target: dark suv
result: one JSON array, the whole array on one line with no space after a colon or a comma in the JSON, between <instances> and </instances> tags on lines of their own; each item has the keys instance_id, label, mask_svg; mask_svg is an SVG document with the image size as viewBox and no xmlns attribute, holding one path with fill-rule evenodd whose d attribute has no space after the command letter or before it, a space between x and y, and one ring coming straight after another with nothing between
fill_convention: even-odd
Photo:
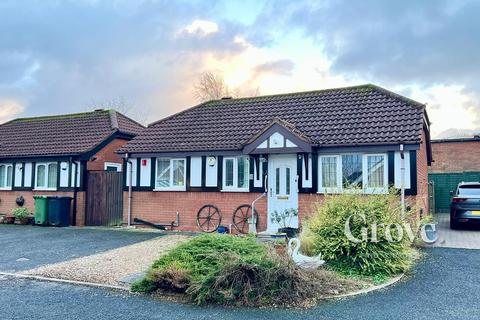
<instances>
[{"instance_id":1,"label":"dark suv","mask_svg":"<svg viewBox=\"0 0 480 320\"><path fill-rule=\"evenodd\" d=\"M460 223L470 223L468 224L480 223L480 182L461 182L458 186L455 192L450 192L453 196L450 207L450 229L457 229Z\"/></svg>"}]
</instances>

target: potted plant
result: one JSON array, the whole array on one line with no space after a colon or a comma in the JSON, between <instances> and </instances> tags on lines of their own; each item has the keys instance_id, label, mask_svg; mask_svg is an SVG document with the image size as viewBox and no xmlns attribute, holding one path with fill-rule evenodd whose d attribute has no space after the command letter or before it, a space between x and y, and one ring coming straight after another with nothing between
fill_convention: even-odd
<instances>
[{"instance_id":1,"label":"potted plant","mask_svg":"<svg viewBox=\"0 0 480 320\"><path fill-rule=\"evenodd\" d=\"M27 208L21 207L17 208L14 208L12 211L12 215L15 219L18 224L25 225L29 222L31 215Z\"/></svg>"},{"instance_id":2,"label":"potted plant","mask_svg":"<svg viewBox=\"0 0 480 320\"><path fill-rule=\"evenodd\" d=\"M298 217L298 210L293 208L290 209L285 209L284 211L280 212L279 213L276 209L271 215L271 219L272 223L277 223L280 227L278 230L279 233L284 233L286 234L288 238L293 238L298 233L298 229L297 228L293 228L289 225L291 225L291 220L296 217Z\"/></svg>"},{"instance_id":3,"label":"potted plant","mask_svg":"<svg viewBox=\"0 0 480 320\"><path fill-rule=\"evenodd\" d=\"M275 250L277 254L282 255L284 255L286 251L286 242L285 238L278 238L277 240L276 238L273 244Z\"/></svg>"},{"instance_id":4,"label":"potted plant","mask_svg":"<svg viewBox=\"0 0 480 320\"><path fill-rule=\"evenodd\" d=\"M4 219L3 223L8 224L13 224L15 220L15 217L11 214L6 214Z\"/></svg>"}]
</instances>

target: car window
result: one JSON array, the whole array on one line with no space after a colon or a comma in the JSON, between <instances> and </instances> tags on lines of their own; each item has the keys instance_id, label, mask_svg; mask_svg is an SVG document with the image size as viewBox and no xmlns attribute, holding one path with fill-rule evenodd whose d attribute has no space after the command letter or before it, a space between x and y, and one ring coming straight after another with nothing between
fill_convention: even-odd
<instances>
[{"instance_id":1,"label":"car window","mask_svg":"<svg viewBox=\"0 0 480 320\"><path fill-rule=\"evenodd\" d=\"M460 186L458 190L458 195L469 196L479 196L480 198L480 185L468 185L464 186Z\"/></svg>"}]
</instances>

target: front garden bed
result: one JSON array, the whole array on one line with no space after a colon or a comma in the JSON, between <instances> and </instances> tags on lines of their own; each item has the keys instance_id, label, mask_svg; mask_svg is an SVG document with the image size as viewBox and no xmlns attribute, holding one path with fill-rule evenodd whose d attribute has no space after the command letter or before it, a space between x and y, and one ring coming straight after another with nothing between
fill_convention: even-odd
<instances>
[{"instance_id":1,"label":"front garden bed","mask_svg":"<svg viewBox=\"0 0 480 320\"><path fill-rule=\"evenodd\" d=\"M418 254L411 241L395 228L389 227L397 224L402 226L408 223L418 225L418 221L412 218L416 213L412 210L406 214L401 213L397 194L386 194L369 196L353 193L327 197L303 226L303 231L300 237L303 244L301 252L309 256L321 254L323 259L327 260L327 264L315 270L308 270L297 267L289 255L278 249L278 244L268 245L258 243L253 236L242 237L210 234L197 237L176 247L160 258L152 265L144 279L133 284L131 291L149 293L155 293L156 296L175 295L181 300L199 304L217 304L239 306L262 306L305 307L312 306L321 300L360 291L390 282L411 268ZM346 222L349 226L351 234L347 236L345 230Z\"/></svg>"}]
</instances>

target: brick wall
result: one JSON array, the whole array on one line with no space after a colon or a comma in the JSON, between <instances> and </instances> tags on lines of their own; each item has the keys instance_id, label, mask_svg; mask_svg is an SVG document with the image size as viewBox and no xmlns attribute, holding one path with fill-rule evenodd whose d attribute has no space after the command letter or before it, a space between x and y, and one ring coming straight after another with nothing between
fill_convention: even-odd
<instances>
[{"instance_id":1,"label":"brick wall","mask_svg":"<svg viewBox=\"0 0 480 320\"><path fill-rule=\"evenodd\" d=\"M420 148L417 152L417 188L416 205L422 209L424 215L428 214L429 210L428 191L428 170L427 149L425 132L422 130L422 136L421 140Z\"/></svg>"},{"instance_id":2,"label":"brick wall","mask_svg":"<svg viewBox=\"0 0 480 320\"><path fill-rule=\"evenodd\" d=\"M23 196L25 200L24 207L28 208L33 214L34 210L34 202L33 195L39 195L66 196L73 197L73 192L42 191L0 191L0 214L7 214L11 213L12 209L18 207L15 201L18 196ZM78 226L84 226L85 208L84 192L77 192L77 217L76 221ZM72 207L71 218L73 214L73 200L72 202Z\"/></svg>"},{"instance_id":3,"label":"brick wall","mask_svg":"<svg viewBox=\"0 0 480 320\"><path fill-rule=\"evenodd\" d=\"M154 192L144 191L144 192L132 192L132 224L135 217L139 218L155 223L169 223L175 220L176 211L179 211L180 223L179 227L174 228L174 230L189 231L200 231L196 223L196 216L199 209L206 204L212 204L219 208L222 216L222 220L221 225L229 226L232 222L233 213L236 208L243 204L250 204L260 193L211 192ZM324 195L320 194L312 194L300 193L298 201L299 203L299 217L300 227L303 220L314 212L315 206L322 203L324 199ZM256 209L259 214L259 224L258 231L264 231L267 227L267 199L265 197L256 203ZM124 216L123 223L127 224L128 196L128 192L124 192ZM410 204L414 204L420 200L414 196L410 196L405 200Z\"/></svg>"},{"instance_id":4,"label":"brick wall","mask_svg":"<svg viewBox=\"0 0 480 320\"><path fill-rule=\"evenodd\" d=\"M114 152L119 149L128 142L128 140L122 139L114 139L106 146L94 155L96 159L93 161L87 161L87 170L93 171L94 170L104 170L104 163L107 162L119 163L122 164L123 162L123 158Z\"/></svg>"},{"instance_id":5,"label":"brick wall","mask_svg":"<svg viewBox=\"0 0 480 320\"><path fill-rule=\"evenodd\" d=\"M435 173L445 173L469 171L480 171L480 139L476 141L441 142L432 143L432 149L434 162L432 164L430 172Z\"/></svg>"},{"instance_id":6,"label":"brick wall","mask_svg":"<svg viewBox=\"0 0 480 320\"><path fill-rule=\"evenodd\" d=\"M179 211L180 221L180 226L175 230L192 231L199 231L196 222L196 216L199 209L206 204L212 204L219 208L222 216L222 225L229 226L232 222L233 213L237 207L243 204L251 204L254 199L258 197L261 193L223 192L132 192L132 221L136 217L155 223L169 223L175 219L176 212ZM299 204L300 222L307 215L311 214L315 203L323 201L323 195L317 194L299 194ZM264 231L267 227L267 199L263 198L256 203L256 209L259 214L259 224L258 231ZM124 223L127 224L128 200L128 192L124 192Z\"/></svg>"}]
</instances>

